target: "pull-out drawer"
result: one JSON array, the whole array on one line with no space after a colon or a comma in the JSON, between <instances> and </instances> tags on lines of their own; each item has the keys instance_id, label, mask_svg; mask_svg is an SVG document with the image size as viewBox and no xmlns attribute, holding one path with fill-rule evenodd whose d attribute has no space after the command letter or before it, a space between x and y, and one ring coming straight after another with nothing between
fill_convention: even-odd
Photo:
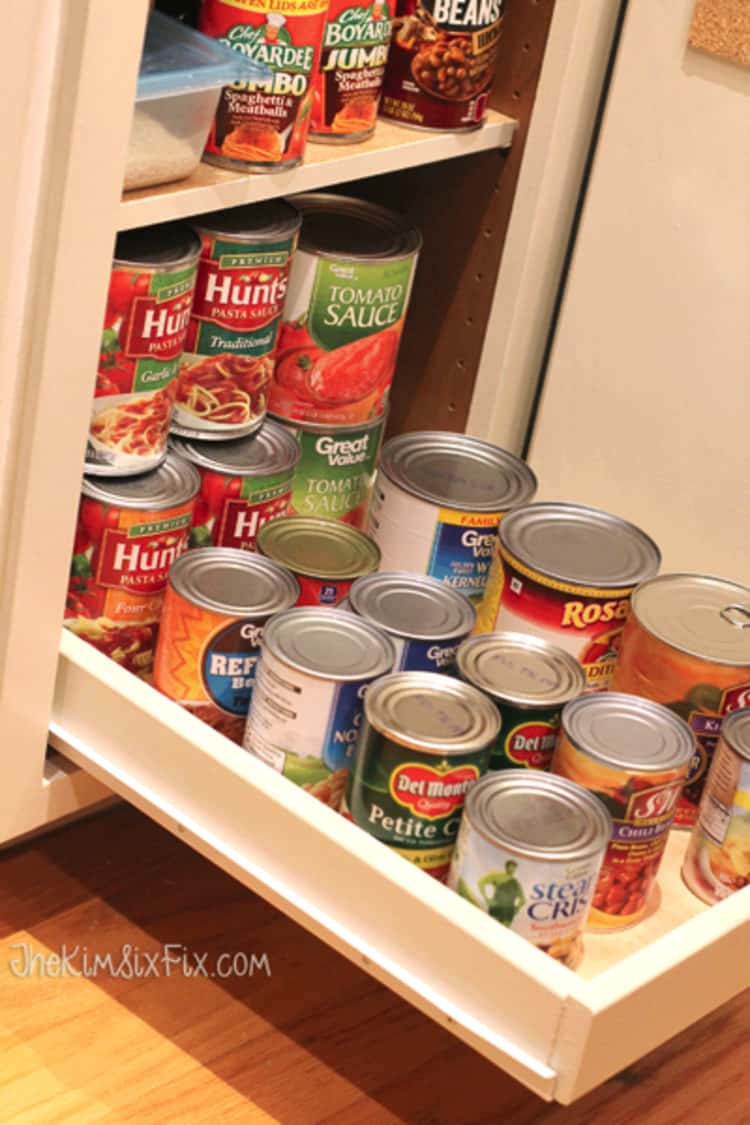
<instances>
[{"instance_id":1,"label":"pull-out drawer","mask_svg":"<svg viewBox=\"0 0 750 1125\"><path fill-rule=\"evenodd\" d=\"M687 836L673 832L661 879L661 905L645 922L618 936L587 936L584 964L575 974L502 927L71 634L63 634L51 731L53 746L326 941L546 1099L569 1102L750 985L750 887L710 910L693 897L680 881L679 868Z\"/></svg>"}]
</instances>

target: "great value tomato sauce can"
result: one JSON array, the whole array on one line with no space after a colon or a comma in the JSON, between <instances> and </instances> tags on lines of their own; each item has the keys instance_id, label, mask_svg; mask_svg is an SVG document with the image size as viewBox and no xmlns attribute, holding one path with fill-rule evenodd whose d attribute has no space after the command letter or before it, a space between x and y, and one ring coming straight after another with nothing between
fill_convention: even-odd
<instances>
[{"instance_id":1,"label":"great value tomato sauce can","mask_svg":"<svg viewBox=\"0 0 750 1125\"><path fill-rule=\"evenodd\" d=\"M694 736L684 721L662 705L620 692L605 692L577 698L563 708L560 737L552 761L552 771L592 791L611 813L613 829L594 896L588 928L600 930L620 929L637 923L645 916L677 804L694 751Z\"/></svg>"},{"instance_id":2,"label":"great value tomato sauce can","mask_svg":"<svg viewBox=\"0 0 750 1125\"><path fill-rule=\"evenodd\" d=\"M270 520L288 514L295 469L301 453L293 437L273 422L266 421L260 430L250 436L219 443L198 441L172 437L171 447L195 466L201 477L201 488L196 500L190 537L190 547L220 546L254 551L259 529Z\"/></svg>"},{"instance_id":3,"label":"great value tomato sauce can","mask_svg":"<svg viewBox=\"0 0 750 1125\"><path fill-rule=\"evenodd\" d=\"M272 201L208 214L195 222L202 246L193 305L177 387L172 430L178 435L206 440L224 440L254 432L262 423L266 411L280 321L301 219L295 209L283 201Z\"/></svg>"},{"instance_id":4,"label":"great value tomato sauce can","mask_svg":"<svg viewBox=\"0 0 750 1125\"><path fill-rule=\"evenodd\" d=\"M300 592L292 574L267 559L237 549L208 547L186 553L171 568L154 664L154 687L235 742L242 744L247 714L253 691L264 628L271 616L293 606Z\"/></svg>"},{"instance_id":5,"label":"great value tomato sauce can","mask_svg":"<svg viewBox=\"0 0 750 1125\"><path fill-rule=\"evenodd\" d=\"M292 267L268 409L284 420L348 426L377 418L385 408L394 372L421 241L419 233L401 216L376 205L336 195L314 193L293 197L303 217L298 250Z\"/></svg>"},{"instance_id":6,"label":"great value tomato sauce can","mask_svg":"<svg viewBox=\"0 0 750 1125\"><path fill-rule=\"evenodd\" d=\"M187 548L189 531L200 478L193 467L173 453L154 471L138 476L108 480L84 476L65 611L65 626L133 673L150 675L169 569Z\"/></svg>"},{"instance_id":7,"label":"great value tomato sauce can","mask_svg":"<svg viewBox=\"0 0 750 1125\"><path fill-rule=\"evenodd\" d=\"M696 821L702 792L725 715L750 705L750 589L724 579L693 574L669 574L644 582L634 593L613 680L613 688L661 702L686 720L695 736L695 751L686 785L678 802L675 825L692 828Z\"/></svg>"},{"instance_id":8,"label":"great value tomato sauce can","mask_svg":"<svg viewBox=\"0 0 750 1125\"><path fill-rule=\"evenodd\" d=\"M662 556L652 539L633 524L601 510L569 503L537 503L520 508L507 516L501 523L484 601L478 611L477 631L507 630L539 636L571 652L585 669L588 690L606 690L611 682L621 635L630 607L630 597L635 586L656 573Z\"/></svg>"},{"instance_id":9,"label":"great value tomato sauce can","mask_svg":"<svg viewBox=\"0 0 750 1125\"><path fill-rule=\"evenodd\" d=\"M536 488L536 478L526 463L496 446L466 435L434 431L423 431L391 437L383 447L370 518L370 533L381 549L383 569L407 570L432 576L478 601L483 597L499 523L508 510L531 499Z\"/></svg>"},{"instance_id":10,"label":"great value tomato sauce can","mask_svg":"<svg viewBox=\"0 0 750 1125\"><path fill-rule=\"evenodd\" d=\"M118 234L108 294L84 469L89 475L124 476L146 472L164 461L179 367L187 335L200 249L199 240L186 224L173 222Z\"/></svg>"},{"instance_id":11,"label":"great value tomato sauce can","mask_svg":"<svg viewBox=\"0 0 750 1125\"><path fill-rule=\"evenodd\" d=\"M378 569L380 554L375 542L354 528L342 523L308 517L285 516L268 523L259 531L256 542L258 551L292 571L300 584L299 605L334 607L346 598L354 580Z\"/></svg>"}]
</instances>

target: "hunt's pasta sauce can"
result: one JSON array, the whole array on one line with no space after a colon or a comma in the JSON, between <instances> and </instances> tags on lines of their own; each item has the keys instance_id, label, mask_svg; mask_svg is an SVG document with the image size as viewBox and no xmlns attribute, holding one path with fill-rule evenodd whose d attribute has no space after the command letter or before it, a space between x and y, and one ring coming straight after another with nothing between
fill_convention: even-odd
<instances>
[{"instance_id":1,"label":"hunt's pasta sauce can","mask_svg":"<svg viewBox=\"0 0 750 1125\"><path fill-rule=\"evenodd\" d=\"M181 436L209 440L221 440L250 434L262 425L267 406L279 325L287 291L288 279L301 219L293 207L282 201L273 201L208 214L195 223L202 247L192 310L178 381L172 431Z\"/></svg>"}]
</instances>

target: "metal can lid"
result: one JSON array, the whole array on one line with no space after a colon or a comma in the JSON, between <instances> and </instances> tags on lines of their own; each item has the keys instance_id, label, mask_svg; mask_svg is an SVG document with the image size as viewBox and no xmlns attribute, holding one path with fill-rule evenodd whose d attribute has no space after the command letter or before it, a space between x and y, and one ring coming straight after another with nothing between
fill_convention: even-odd
<instances>
[{"instance_id":1,"label":"metal can lid","mask_svg":"<svg viewBox=\"0 0 750 1125\"><path fill-rule=\"evenodd\" d=\"M171 436L170 447L193 463L205 469L234 476L261 478L293 470L301 457L301 448L293 436L282 426L267 419L255 433L238 438L218 442Z\"/></svg>"},{"instance_id":2,"label":"metal can lid","mask_svg":"<svg viewBox=\"0 0 750 1125\"><path fill-rule=\"evenodd\" d=\"M387 419L388 411L387 407L379 415L374 418L354 423L334 424L325 422L317 423L304 420L288 420L269 412L267 418L282 426L287 431L293 433L306 433L322 435L330 435L339 440L348 434L379 429L383 427Z\"/></svg>"},{"instance_id":3,"label":"metal can lid","mask_svg":"<svg viewBox=\"0 0 750 1125\"><path fill-rule=\"evenodd\" d=\"M382 450L381 469L390 480L407 491L430 502L458 510L501 512L528 501L536 490L536 477L527 464L512 454L492 444L464 434L439 431L421 431L402 434L388 440Z\"/></svg>"},{"instance_id":4,"label":"metal can lid","mask_svg":"<svg viewBox=\"0 0 750 1125\"><path fill-rule=\"evenodd\" d=\"M380 551L374 541L350 525L330 520L304 516L283 516L265 524L259 531L256 542L259 551L302 576L326 579L353 579L376 570L380 561Z\"/></svg>"},{"instance_id":5,"label":"metal can lid","mask_svg":"<svg viewBox=\"0 0 750 1125\"><path fill-rule=\"evenodd\" d=\"M632 587L655 574L660 564L661 554L653 540L636 526L619 517L598 509L576 504L555 502L531 504L510 513L500 522L499 537L501 547L526 566L546 577L565 583L573 583L607 590Z\"/></svg>"},{"instance_id":6,"label":"metal can lid","mask_svg":"<svg viewBox=\"0 0 750 1125\"><path fill-rule=\"evenodd\" d=\"M382 735L397 743L418 751L449 757L483 750L494 742L500 731L500 717L494 705L475 688L458 680L433 672L408 671L393 673L377 681L365 695L365 715L371 726Z\"/></svg>"},{"instance_id":7,"label":"metal can lid","mask_svg":"<svg viewBox=\"0 0 750 1125\"><path fill-rule=\"evenodd\" d=\"M562 729L574 747L591 759L619 770L643 773L655 773L687 767L695 750L694 735L683 719L663 705L637 696L616 692L604 692L599 694L583 696L571 701L563 708L561 720Z\"/></svg>"},{"instance_id":8,"label":"metal can lid","mask_svg":"<svg viewBox=\"0 0 750 1125\"><path fill-rule=\"evenodd\" d=\"M390 671L395 661L395 652L389 638L369 623L348 612L320 607L296 607L273 617L264 633L264 647L285 664L314 677L346 682L371 680Z\"/></svg>"},{"instance_id":9,"label":"metal can lid","mask_svg":"<svg viewBox=\"0 0 750 1125\"><path fill-rule=\"evenodd\" d=\"M402 216L378 205L360 200L328 193L308 193L293 197L293 204L302 212L302 227L299 243L300 249L320 256L346 260L372 259L391 259L410 256L418 252L422 241L420 233Z\"/></svg>"},{"instance_id":10,"label":"metal can lid","mask_svg":"<svg viewBox=\"0 0 750 1125\"><path fill-rule=\"evenodd\" d=\"M463 815L477 832L492 843L522 858L571 863L601 854L609 842L613 829L612 819L605 807L592 793L568 779L538 771L521 769L488 774L471 788Z\"/></svg>"},{"instance_id":11,"label":"metal can lid","mask_svg":"<svg viewBox=\"0 0 750 1125\"><path fill-rule=\"evenodd\" d=\"M201 241L187 223L179 222L171 222L120 232L117 236L114 254L113 265L131 268L140 266L146 268L166 270L178 268L195 260L201 255Z\"/></svg>"},{"instance_id":12,"label":"metal can lid","mask_svg":"<svg viewBox=\"0 0 750 1125\"><path fill-rule=\"evenodd\" d=\"M750 707L746 707L728 714L722 721L721 735L733 751L750 762Z\"/></svg>"},{"instance_id":13,"label":"metal can lid","mask_svg":"<svg viewBox=\"0 0 750 1125\"><path fill-rule=\"evenodd\" d=\"M632 596L631 611L643 627L662 642L691 656L729 665L750 666L750 589L725 579L693 574L669 574L653 578L639 586Z\"/></svg>"},{"instance_id":14,"label":"metal can lid","mask_svg":"<svg viewBox=\"0 0 750 1125\"><path fill-rule=\"evenodd\" d=\"M351 586L349 600L353 611L388 632L404 638L436 641L466 636L476 624L476 609L464 594L431 577L400 571L381 571L358 579Z\"/></svg>"},{"instance_id":15,"label":"metal can lid","mask_svg":"<svg viewBox=\"0 0 750 1125\"><path fill-rule=\"evenodd\" d=\"M192 220L192 226L200 232L211 236L224 235L241 242L265 242L290 236L301 227L302 218L296 207L286 200L275 199L211 212L200 216Z\"/></svg>"},{"instance_id":16,"label":"metal can lid","mask_svg":"<svg viewBox=\"0 0 750 1125\"><path fill-rule=\"evenodd\" d=\"M239 549L219 547L208 547L188 551L179 557L170 568L169 583L176 593L187 599L191 604L213 611L239 617L265 619L294 605L300 594L299 585L291 573L264 557Z\"/></svg>"},{"instance_id":17,"label":"metal can lid","mask_svg":"<svg viewBox=\"0 0 750 1125\"><path fill-rule=\"evenodd\" d=\"M456 659L457 669L460 676L499 702L521 708L537 708L561 706L584 692L587 679L582 668L571 654L543 639L512 632L497 632L470 637L459 646Z\"/></svg>"},{"instance_id":18,"label":"metal can lid","mask_svg":"<svg viewBox=\"0 0 750 1125\"><path fill-rule=\"evenodd\" d=\"M191 500L197 493L200 487L200 476L192 465L174 452L170 452L164 461L156 468L149 472L122 478L110 478L83 476L82 495L90 499L128 509L158 511L178 506Z\"/></svg>"}]
</instances>

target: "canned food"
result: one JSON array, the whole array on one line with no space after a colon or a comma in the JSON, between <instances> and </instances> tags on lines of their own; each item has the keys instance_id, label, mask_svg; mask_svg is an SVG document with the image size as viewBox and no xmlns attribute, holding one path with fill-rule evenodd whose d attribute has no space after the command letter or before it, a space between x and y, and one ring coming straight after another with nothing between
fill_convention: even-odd
<instances>
[{"instance_id":1,"label":"canned food","mask_svg":"<svg viewBox=\"0 0 750 1125\"><path fill-rule=\"evenodd\" d=\"M421 240L419 233L401 216L376 205L341 196L314 193L294 197L294 205L302 211L303 222L298 249L291 272L269 402L269 410L282 419L337 425L360 423L379 417L385 408L395 366Z\"/></svg>"},{"instance_id":2,"label":"canned food","mask_svg":"<svg viewBox=\"0 0 750 1125\"><path fill-rule=\"evenodd\" d=\"M484 778L469 792L447 884L475 906L572 969L579 963L583 950L583 935L603 859L612 831L611 817L598 799L581 787L559 777L519 770L509 770L500 775L493 774Z\"/></svg>"},{"instance_id":3,"label":"canned food","mask_svg":"<svg viewBox=\"0 0 750 1125\"><path fill-rule=\"evenodd\" d=\"M75 537L65 612L65 626L133 673L148 675L151 671L164 594L171 565L187 549L194 502L201 481L195 469L173 453L158 468L147 474L108 481L84 476Z\"/></svg>"},{"instance_id":4,"label":"canned food","mask_svg":"<svg viewBox=\"0 0 750 1125\"><path fill-rule=\"evenodd\" d=\"M201 476L201 487L195 506L190 537L190 547L220 546L254 551L258 531L264 524L288 512L295 469L300 453L296 441L280 426L267 421L255 435L219 443L172 438L171 447L193 464Z\"/></svg>"},{"instance_id":5,"label":"canned food","mask_svg":"<svg viewBox=\"0 0 750 1125\"><path fill-rule=\"evenodd\" d=\"M365 696L364 720L342 809L357 825L433 877L445 882L467 793L486 770L492 745L497 737L499 722L496 710L486 698L468 684L429 672L396 672L374 683Z\"/></svg>"},{"instance_id":6,"label":"canned food","mask_svg":"<svg viewBox=\"0 0 750 1125\"><path fill-rule=\"evenodd\" d=\"M483 605L479 609L477 631L508 630L542 637L574 654L586 671L588 690L606 690L610 685L623 627L629 611L631 593L637 584L656 573L662 557L656 545L642 530L620 518L594 508L565 503L538 503L514 510L501 524Z\"/></svg>"},{"instance_id":7,"label":"canned food","mask_svg":"<svg viewBox=\"0 0 750 1125\"><path fill-rule=\"evenodd\" d=\"M390 641L379 630L349 614L305 606L275 616L265 631L257 680L246 728L245 749L334 809L339 808L362 718L362 699L369 684L392 669L394 654Z\"/></svg>"},{"instance_id":8,"label":"canned food","mask_svg":"<svg viewBox=\"0 0 750 1125\"><path fill-rule=\"evenodd\" d=\"M300 445L300 458L295 472L290 509L292 513L326 519L340 520L360 529L366 528L378 456L386 415L382 413L378 418L352 426L341 426L283 423Z\"/></svg>"},{"instance_id":9,"label":"canned food","mask_svg":"<svg viewBox=\"0 0 750 1125\"><path fill-rule=\"evenodd\" d=\"M391 36L392 20L388 0L376 0L370 5L359 6L348 0L329 0L320 66L315 80L311 116L310 140L331 143L349 143L364 141L374 133Z\"/></svg>"},{"instance_id":10,"label":"canned food","mask_svg":"<svg viewBox=\"0 0 750 1125\"><path fill-rule=\"evenodd\" d=\"M199 30L235 49L272 72L270 80L238 82L222 90L203 158L209 163L242 171L268 172L292 168L302 161L309 127L313 80L319 64L327 0L203 0L199 18Z\"/></svg>"},{"instance_id":11,"label":"canned food","mask_svg":"<svg viewBox=\"0 0 750 1125\"><path fill-rule=\"evenodd\" d=\"M258 534L256 543L258 551L292 571L298 579L301 591L298 604L333 607L346 597L354 580L377 569L380 559L378 548L366 535L345 524L305 517L286 516L265 525Z\"/></svg>"},{"instance_id":12,"label":"canned food","mask_svg":"<svg viewBox=\"0 0 750 1125\"><path fill-rule=\"evenodd\" d=\"M661 702L687 721L694 734L696 745L687 782L678 802L675 825L688 828L696 823L701 795L724 715L750 705L750 589L722 579L690 574L663 575L644 583L633 595L631 613L623 633L622 644L614 675L613 688Z\"/></svg>"},{"instance_id":13,"label":"canned food","mask_svg":"<svg viewBox=\"0 0 750 1125\"><path fill-rule=\"evenodd\" d=\"M531 499L537 482L531 468L513 455L489 443L462 434L431 431L402 434L385 442L375 488L369 531L381 549L383 569L400 569L431 575L478 601L483 596L499 522L506 511Z\"/></svg>"},{"instance_id":14,"label":"canned food","mask_svg":"<svg viewBox=\"0 0 750 1125\"><path fill-rule=\"evenodd\" d=\"M385 76L381 115L404 125L424 129L462 131L478 128L484 121L494 77L503 16L503 0L489 0L485 4L462 3L446 3L441 0L398 0L394 25L394 36Z\"/></svg>"},{"instance_id":15,"label":"canned food","mask_svg":"<svg viewBox=\"0 0 750 1125\"><path fill-rule=\"evenodd\" d=\"M694 751L694 739L686 722L661 705L624 693L608 692L579 698L567 704L562 712L561 731L552 762L552 773L566 777L593 792L610 812L613 820L613 830L594 897L588 927L599 930L622 929L643 919L674 816L676 805Z\"/></svg>"},{"instance_id":16,"label":"canned food","mask_svg":"<svg viewBox=\"0 0 750 1125\"><path fill-rule=\"evenodd\" d=\"M582 668L568 652L541 639L521 634L501 632L472 637L461 644L457 656L457 675L489 696L498 708L501 721L500 733L490 760L490 771L521 768L548 770L558 737L562 707L584 691L586 682Z\"/></svg>"},{"instance_id":17,"label":"canned food","mask_svg":"<svg viewBox=\"0 0 750 1125\"><path fill-rule=\"evenodd\" d=\"M279 326L287 290L288 278L301 220L293 206L278 200L212 213L195 222L202 248L188 333L177 388L172 430L179 435L207 440L223 440L253 433L262 424L267 404Z\"/></svg>"},{"instance_id":18,"label":"canned food","mask_svg":"<svg viewBox=\"0 0 750 1125\"><path fill-rule=\"evenodd\" d=\"M142 473L158 466L164 460L180 362L187 333L200 251L200 241L187 225L173 222L118 234L108 295L84 470L93 475L124 476Z\"/></svg>"},{"instance_id":19,"label":"canned food","mask_svg":"<svg viewBox=\"0 0 750 1125\"><path fill-rule=\"evenodd\" d=\"M682 870L684 880L693 893L707 903L716 903L750 884L750 707L730 714L723 722L721 734L701 801L698 820L690 839Z\"/></svg>"},{"instance_id":20,"label":"canned food","mask_svg":"<svg viewBox=\"0 0 750 1125\"><path fill-rule=\"evenodd\" d=\"M389 634L396 652L396 669L447 672L453 670L458 646L473 629L476 616L472 603L462 594L432 578L405 572L379 572L356 580L352 585L346 607Z\"/></svg>"}]
</instances>

